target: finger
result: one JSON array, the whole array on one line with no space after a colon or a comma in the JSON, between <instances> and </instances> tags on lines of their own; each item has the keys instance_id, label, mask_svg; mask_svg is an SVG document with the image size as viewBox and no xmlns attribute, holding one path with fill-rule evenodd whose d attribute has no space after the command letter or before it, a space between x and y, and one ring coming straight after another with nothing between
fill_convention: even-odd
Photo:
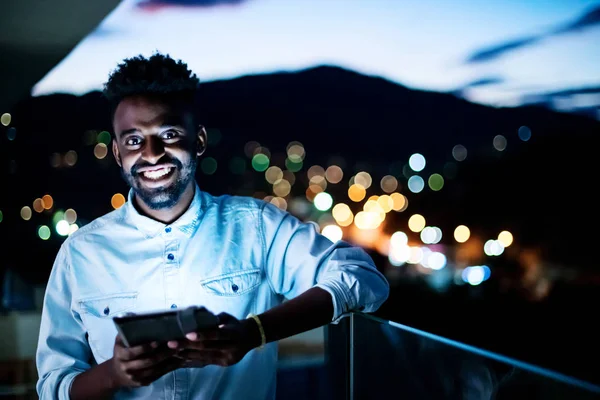
<instances>
[{"instance_id":1,"label":"finger","mask_svg":"<svg viewBox=\"0 0 600 400\"><path fill-rule=\"evenodd\" d=\"M215 329L200 333L196 333L198 340L231 340L234 334L233 330L226 327L223 328Z\"/></svg>"},{"instance_id":2,"label":"finger","mask_svg":"<svg viewBox=\"0 0 600 400\"><path fill-rule=\"evenodd\" d=\"M132 373L138 370L146 369L157 365L174 356L175 352L174 350L168 349L168 351L161 350L155 353L151 357L140 358L129 361L125 361L123 364L124 370L127 373Z\"/></svg>"},{"instance_id":3,"label":"finger","mask_svg":"<svg viewBox=\"0 0 600 400\"><path fill-rule=\"evenodd\" d=\"M219 325L225 325L230 323L234 323L238 321L239 320L230 314L223 312L217 315L217 316L219 320Z\"/></svg>"},{"instance_id":4,"label":"finger","mask_svg":"<svg viewBox=\"0 0 600 400\"><path fill-rule=\"evenodd\" d=\"M158 346L158 342L153 342L151 343L145 344L133 347L128 348L117 346L115 349L115 355L118 359L126 361L128 360L132 360L146 354L153 352Z\"/></svg>"}]
</instances>

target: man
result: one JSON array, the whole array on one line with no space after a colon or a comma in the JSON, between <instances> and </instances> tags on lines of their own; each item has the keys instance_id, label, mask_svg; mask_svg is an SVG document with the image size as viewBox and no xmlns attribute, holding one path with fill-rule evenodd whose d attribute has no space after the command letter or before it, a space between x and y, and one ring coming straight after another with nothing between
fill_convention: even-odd
<instances>
[{"instance_id":1,"label":"man","mask_svg":"<svg viewBox=\"0 0 600 400\"><path fill-rule=\"evenodd\" d=\"M365 252L341 241L334 243L316 232L314 227L265 202L251 198L230 196L215 197L200 190L194 179L198 157L206 150L206 131L194 121L194 97L199 81L184 63L158 53L148 58L140 56L125 60L110 76L104 92L112 104L113 153L124 178L131 188L127 204L79 229L64 242L56 258L46 291L37 356L39 379L37 390L42 399L91 399L111 397L127 399L274 399L278 340L333 322L343 313L354 310L375 311L388 296L389 285ZM185 341L149 344L127 348L117 336L112 317L127 312L145 312L193 306L200 305L219 315L221 326L208 332L190 333ZM201 367L186 368L191 362Z\"/></svg>"}]
</instances>

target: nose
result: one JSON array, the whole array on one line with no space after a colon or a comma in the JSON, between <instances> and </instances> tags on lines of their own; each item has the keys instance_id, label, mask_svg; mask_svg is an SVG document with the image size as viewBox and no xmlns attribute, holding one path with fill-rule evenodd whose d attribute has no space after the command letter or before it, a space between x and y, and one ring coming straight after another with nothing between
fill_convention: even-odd
<instances>
[{"instance_id":1,"label":"nose","mask_svg":"<svg viewBox=\"0 0 600 400\"><path fill-rule=\"evenodd\" d=\"M151 164L156 164L160 158L165 155L165 150L164 146L162 142L159 137L150 136L147 140L142 153L142 158L146 161Z\"/></svg>"}]
</instances>

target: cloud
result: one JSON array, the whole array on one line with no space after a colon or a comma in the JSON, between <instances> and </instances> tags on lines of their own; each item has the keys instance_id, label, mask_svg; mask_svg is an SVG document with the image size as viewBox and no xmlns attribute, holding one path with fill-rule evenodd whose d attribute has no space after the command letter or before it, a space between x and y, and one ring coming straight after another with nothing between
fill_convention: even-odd
<instances>
[{"instance_id":1,"label":"cloud","mask_svg":"<svg viewBox=\"0 0 600 400\"><path fill-rule=\"evenodd\" d=\"M248 0L143 0L137 4L137 7L146 10L155 10L170 7L212 7L222 5L238 5Z\"/></svg>"},{"instance_id":2,"label":"cloud","mask_svg":"<svg viewBox=\"0 0 600 400\"><path fill-rule=\"evenodd\" d=\"M563 25L541 34L522 38L487 47L477 50L466 59L466 64L472 64L485 62L493 60L509 52L532 45L550 37L565 34L576 32L600 24L600 5L590 10L574 21L569 22Z\"/></svg>"},{"instance_id":3,"label":"cloud","mask_svg":"<svg viewBox=\"0 0 600 400\"><path fill-rule=\"evenodd\" d=\"M451 93L459 97L464 97L467 89L476 87L496 85L506 82L504 78L497 76L490 76L488 77L484 77L470 82L464 85L453 90Z\"/></svg>"},{"instance_id":4,"label":"cloud","mask_svg":"<svg viewBox=\"0 0 600 400\"><path fill-rule=\"evenodd\" d=\"M489 61L497 58L503 54L532 44L540 40L540 37L533 36L531 37L518 39L489 47L477 51L467 58L466 62L470 64Z\"/></svg>"}]
</instances>

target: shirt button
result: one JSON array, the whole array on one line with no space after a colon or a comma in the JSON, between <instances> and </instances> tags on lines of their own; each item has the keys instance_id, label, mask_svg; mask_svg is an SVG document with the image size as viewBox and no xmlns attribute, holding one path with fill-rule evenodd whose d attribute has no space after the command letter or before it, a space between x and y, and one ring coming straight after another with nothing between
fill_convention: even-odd
<instances>
[{"instance_id":1,"label":"shirt button","mask_svg":"<svg viewBox=\"0 0 600 400\"><path fill-rule=\"evenodd\" d=\"M235 292L237 292L239 288L236 284L233 284L232 286L232 290Z\"/></svg>"},{"instance_id":2,"label":"shirt button","mask_svg":"<svg viewBox=\"0 0 600 400\"><path fill-rule=\"evenodd\" d=\"M103 310L104 315L108 315L110 312L110 310L108 306Z\"/></svg>"},{"instance_id":3,"label":"shirt button","mask_svg":"<svg viewBox=\"0 0 600 400\"><path fill-rule=\"evenodd\" d=\"M177 305L176 304L172 304L171 307L171 309L176 309L177 307Z\"/></svg>"},{"instance_id":4,"label":"shirt button","mask_svg":"<svg viewBox=\"0 0 600 400\"><path fill-rule=\"evenodd\" d=\"M172 229L171 227L166 227L165 230L166 233L170 233Z\"/></svg>"},{"instance_id":5,"label":"shirt button","mask_svg":"<svg viewBox=\"0 0 600 400\"><path fill-rule=\"evenodd\" d=\"M168 259L172 261L173 259L174 261L175 256L171 253L169 253L167 257Z\"/></svg>"}]
</instances>

